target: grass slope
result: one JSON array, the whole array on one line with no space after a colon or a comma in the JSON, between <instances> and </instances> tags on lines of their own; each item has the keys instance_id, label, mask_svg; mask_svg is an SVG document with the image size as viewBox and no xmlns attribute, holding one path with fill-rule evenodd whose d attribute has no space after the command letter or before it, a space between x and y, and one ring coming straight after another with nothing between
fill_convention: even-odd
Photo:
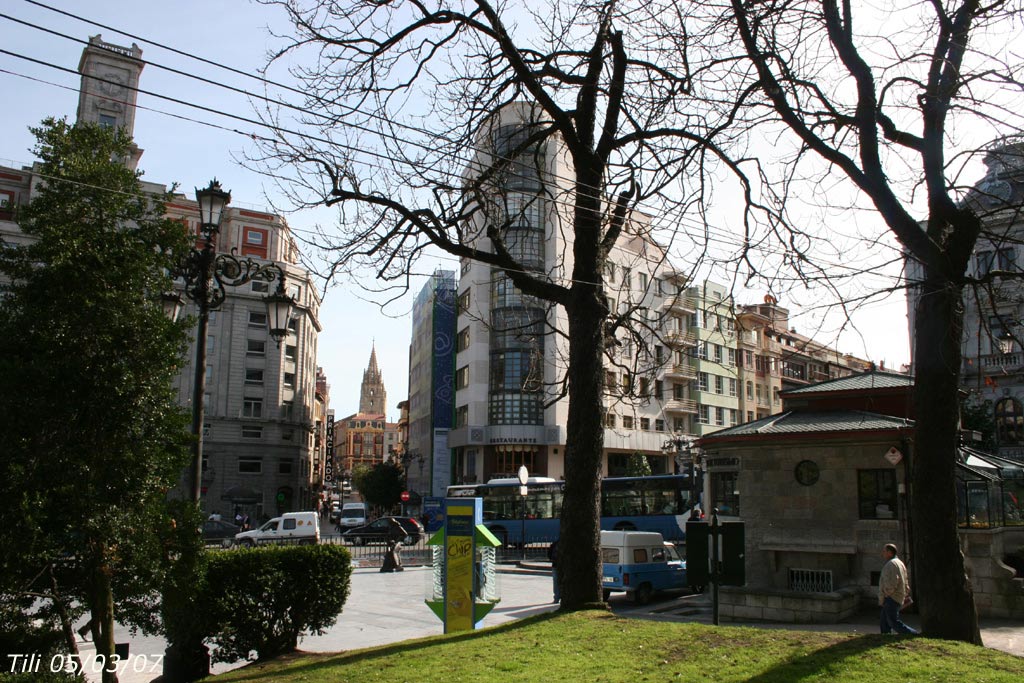
<instances>
[{"instance_id":1,"label":"grass slope","mask_svg":"<svg viewBox=\"0 0 1024 683\"><path fill-rule=\"evenodd\" d=\"M579 683L589 682L784 683L811 681L838 681L844 683L930 682L1019 683L1024 679L1024 659L967 644L903 637L721 627L622 618L603 611L547 614L467 634L455 634L407 641L387 646L329 655L295 655L250 666L208 679L212 683L334 683L380 681L395 683L498 681L505 683L524 681Z\"/></svg>"}]
</instances>

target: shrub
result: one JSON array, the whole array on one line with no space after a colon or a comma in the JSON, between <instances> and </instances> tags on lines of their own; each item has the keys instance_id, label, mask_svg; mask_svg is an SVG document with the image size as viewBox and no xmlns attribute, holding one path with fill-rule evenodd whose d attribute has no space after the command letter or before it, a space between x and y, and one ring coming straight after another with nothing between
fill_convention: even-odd
<instances>
[{"instance_id":1,"label":"shrub","mask_svg":"<svg viewBox=\"0 0 1024 683\"><path fill-rule=\"evenodd\" d=\"M351 571L349 552L341 546L313 545L309 546L269 546L210 553L207 569L206 593L207 623L205 631L215 647L214 662L228 662L247 659L254 650L258 659L267 659L296 649L299 636L304 633L321 634L334 623L348 596Z\"/></svg>"}]
</instances>

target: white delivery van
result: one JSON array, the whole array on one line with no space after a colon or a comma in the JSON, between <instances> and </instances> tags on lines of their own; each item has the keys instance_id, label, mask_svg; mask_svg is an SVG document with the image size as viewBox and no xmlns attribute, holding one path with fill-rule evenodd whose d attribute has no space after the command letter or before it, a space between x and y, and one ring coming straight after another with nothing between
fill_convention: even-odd
<instances>
[{"instance_id":1,"label":"white delivery van","mask_svg":"<svg viewBox=\"0 0 1024 683\"><path fill-rule=\"evenodd\" d=\"M633 531L609 531L601 530L601 546L603 569L603 597L606 602L613 591L623 591L631 595L637 604L647 604L655 591L687 588L686 563L680 557L674 545L665 541L660 533Z\"/></svg>"},{"instance_id":2,"label":"white delivery van","mask_svg":"<svg viewBox=\"0 0 1024 683\"><path fill-rule=\"evenodd\" d=\"M315 511L291 512L273 518L255 530L238 533L235 537L235 543L249 547L259 544L282 542L305 544L317 544L320 539L319 517Z\"/></svg>"},{"instance_id":3,"label":"white delivery van","mask_svg":"<svg viewBox=\"0 0 1024 683\"><path fill-rule=\"evenodd\" d=\"M343 504L340 514L338 526L342 529L351 528L364 525L368 522L368 507L366 503L358 502L352 502Z\"/></svg>"}]
</instances>

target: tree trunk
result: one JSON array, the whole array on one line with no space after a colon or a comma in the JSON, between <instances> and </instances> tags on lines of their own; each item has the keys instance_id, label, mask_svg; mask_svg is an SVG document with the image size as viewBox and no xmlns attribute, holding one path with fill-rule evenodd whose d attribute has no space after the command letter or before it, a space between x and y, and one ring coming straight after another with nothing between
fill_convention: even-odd
<instances>
[{"instance_id":1,"label":"tree trunk","mask_svg":"<svg viewBox=\"0 0 1024 683\"><path fill-rule=\"evenodd\" d=\"M116 674L117 666L114 660L114 636L113 597L109 566L102 564L93 570L90 606L92 625L92 633L96 650L97 665L103 664L102 683L117 683L118 679Z\"/></svg>"},{"instance_id":2,"label":"tree trunk","mask_svg":"<svg viewBox=\"0 0 1024 683\"><path fill-rule=\"evenodd\" d=\"M604 326L608 310L603 297L602 274L600 203L591 189L600 186L600 169L592 169L591 174L580 170L577 176L577 194L574 222L574 265L570 301L567 306L569 355L568 378L569 403L565 460L565 492L562 512L557 566L562 609L573 610L602 603L602 569L600 553L600 486L603 458L603 372Z\"/></svg>"},{"instance_id":3,"label":"tree trunk","mask_svg":"<svg viewBox=\"0 0 1024 683\"><path fill-rule=\"evenodd\" d=\"M916 317L914 398L916 425L915 446L912 457L913 478L910 504L913 527L911 567L911 584L915 585L922 619L923 632L926 636L981 644L977 615L970 583L966 576L957 527L955 476L959 437L959 401L963 312L961 288L937 273L939 268L927 267L925 282L921 285Z\"/></svg>"}]
</instances>

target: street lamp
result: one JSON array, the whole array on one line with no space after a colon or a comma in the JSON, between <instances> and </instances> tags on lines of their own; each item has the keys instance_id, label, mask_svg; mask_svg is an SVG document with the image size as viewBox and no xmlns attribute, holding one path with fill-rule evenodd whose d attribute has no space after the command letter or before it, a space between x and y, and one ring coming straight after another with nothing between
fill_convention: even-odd
<instances>
[{"instance_id":1,"label":"street lamp","mask_svg":"<svg viewBox=\"0 0 1024 683\"><path fill-rule=\"evenodd\" d=\"M196 199L199 206L201 246L190 249L172 274L184 281L184 295L198 307L198 317L192 405L192 432L195 438L193 457L189 467L190 498L196 504L200 504L203 448L203 428L205 408L206 360L209 314L221 306L226 298L225 288L243 285L257 280L269 283L277 281L276 291L265 298L269 332L278 347L289 332L288 326L296 308L296 302L285 292L285 272L275 263L260 264L250 258L240 259L233 248L230 253L216 253L216 241L223 216L231 197L215 178L205 189L196 189ZM174 321L180 313L183 301L177 292L164 295L162 302L165 314Z\"/></svg>"},{"instance_id":2,"label":"street lamp","mask_svg":"<svg viewBox=\"0 0 1024 683\"><path fill-rule=\"evenodd\" d=\"M671 438L665 441L661 451L667 455L674 455L675 462L677 471L684 466L688 467L691 480L691 495L690 502L691 516L694 508L698 505L703 484L701 476L701 469L699 461L700 451L693 438L680 435Z\"/></svg>"}]
</instances>

